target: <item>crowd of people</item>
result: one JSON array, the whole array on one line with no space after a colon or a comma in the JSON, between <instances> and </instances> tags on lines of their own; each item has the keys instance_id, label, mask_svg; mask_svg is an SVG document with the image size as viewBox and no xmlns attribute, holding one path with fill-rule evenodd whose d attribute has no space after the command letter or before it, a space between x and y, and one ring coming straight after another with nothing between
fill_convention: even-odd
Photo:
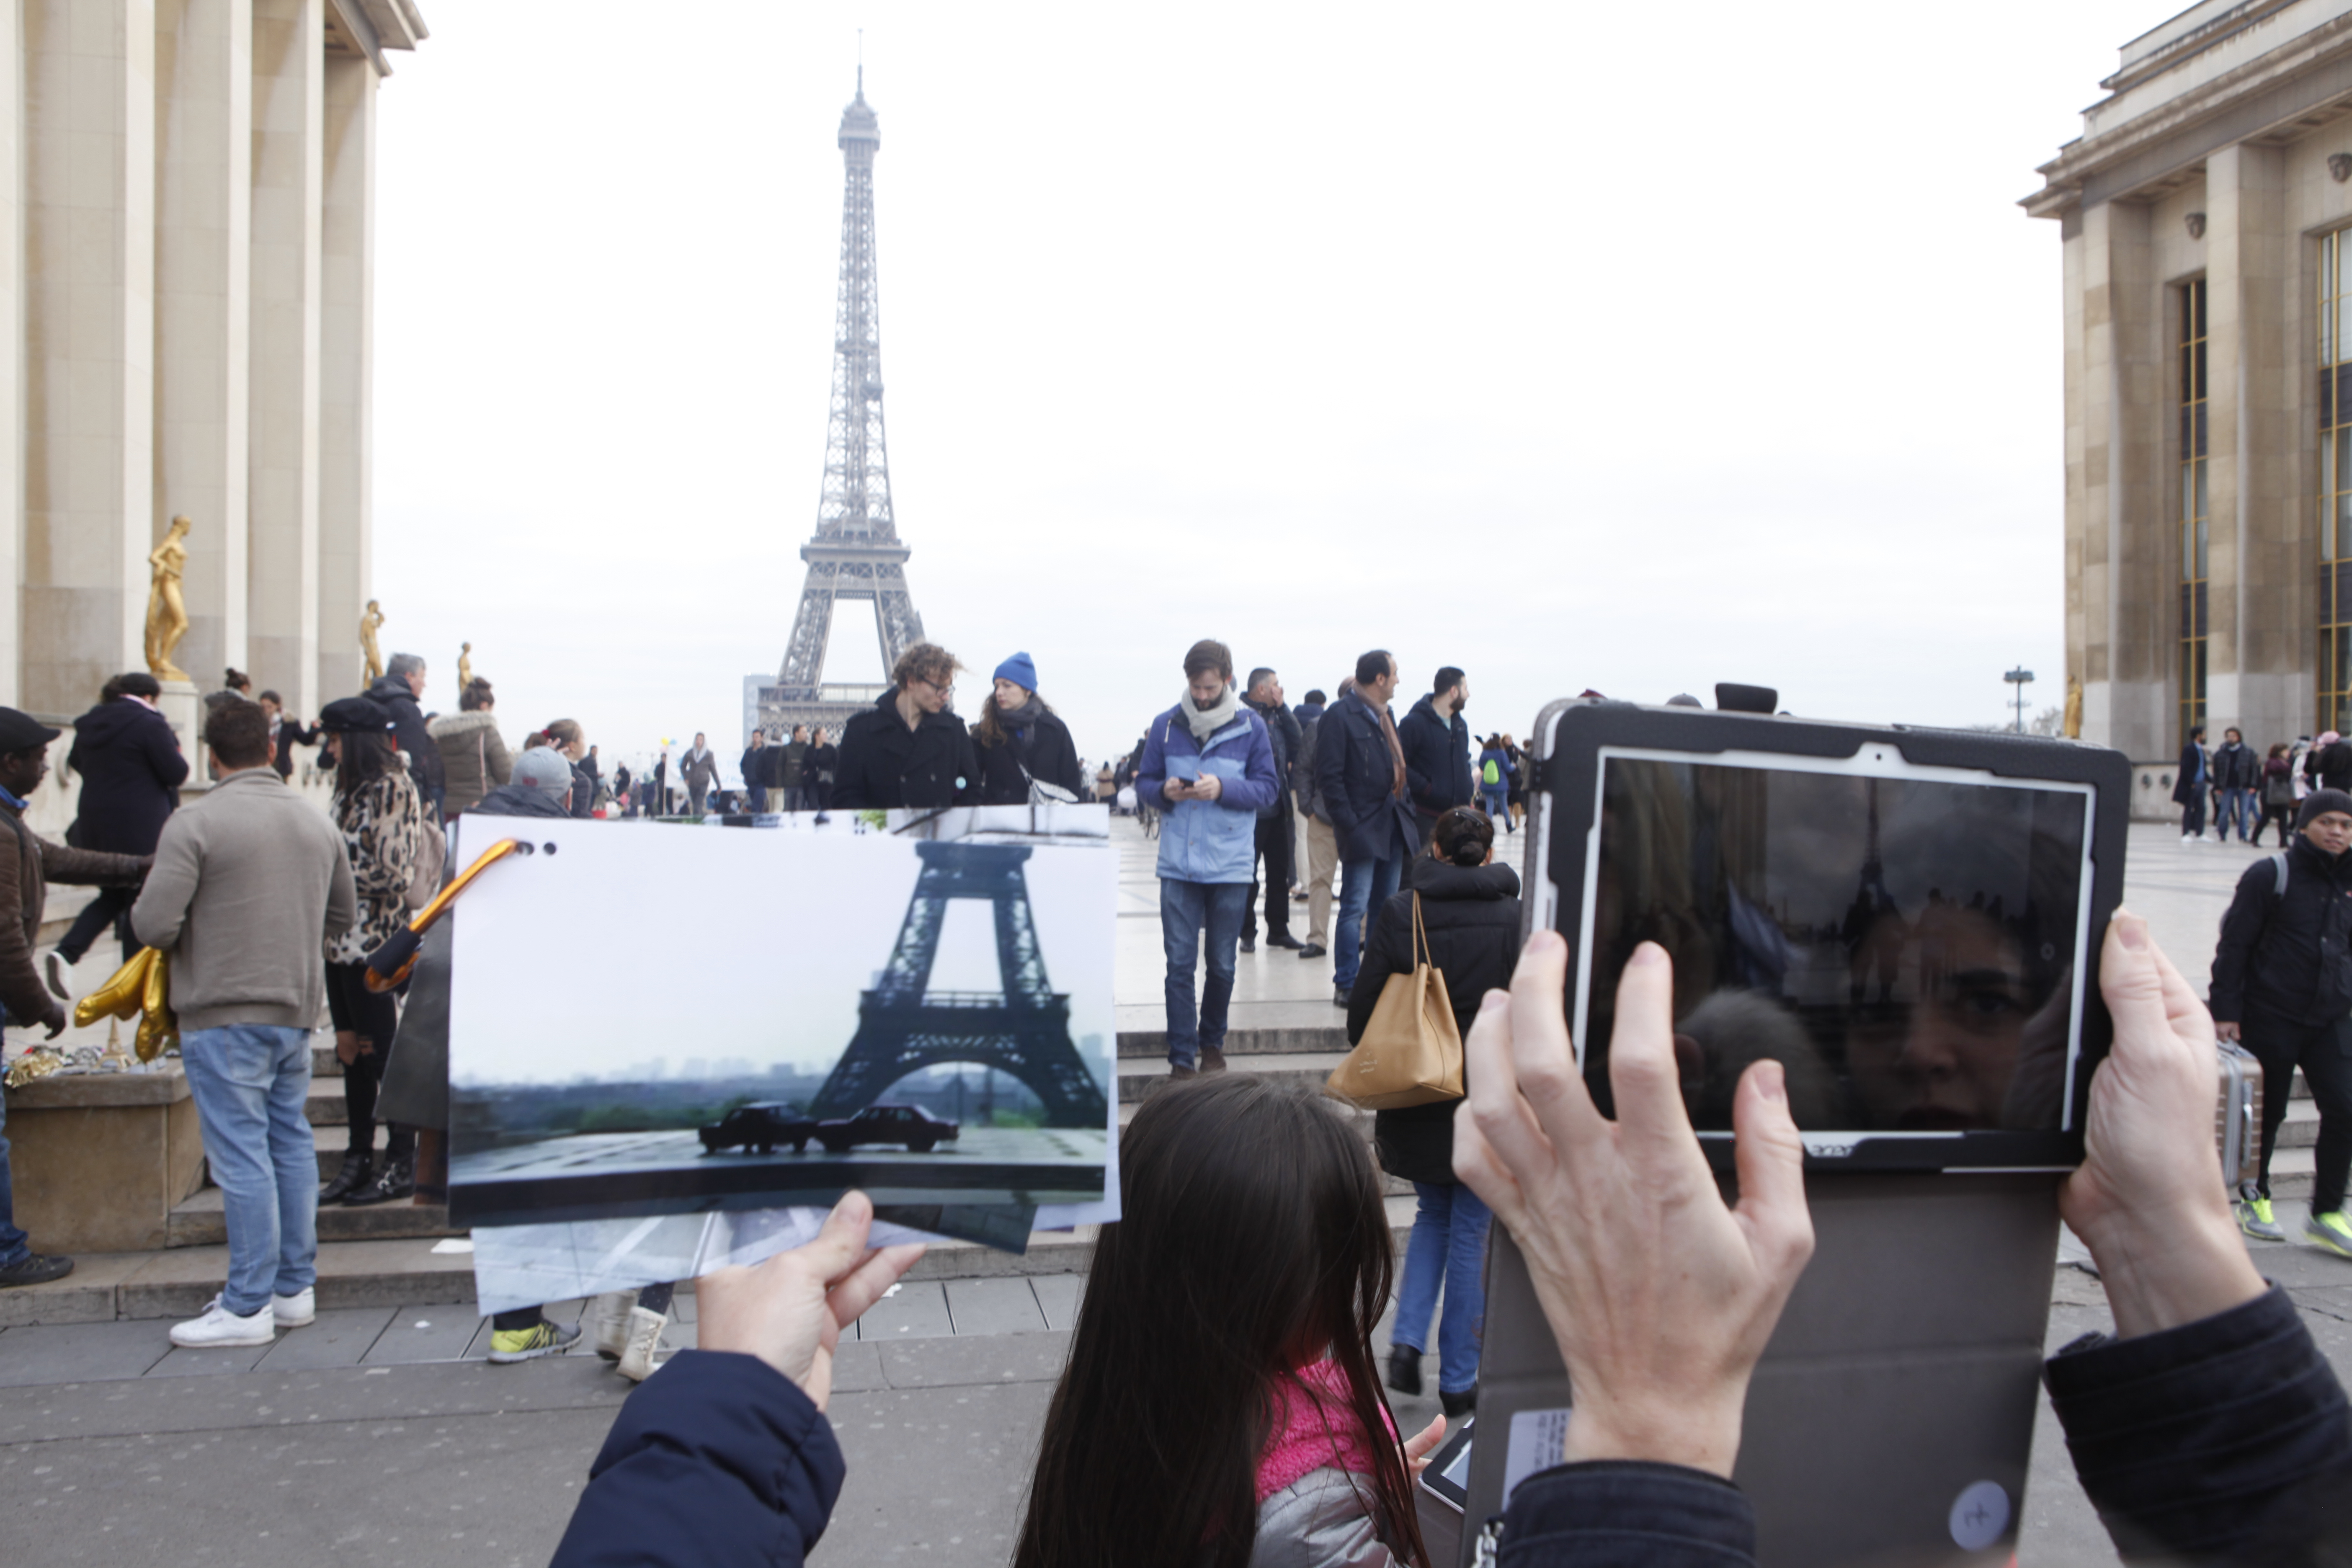
<instances>
[{"instance_id":1,"label":"crowd of people","mask_svg":"<svg viewBox=\"0 0 2352 1568\"><path fill-rule=\"evenodd\" d=\"M2319 788L2352 792L2352 742L2335 731L2272 744L2263 755L2245 742L2239 728L2226 728L2221 744L2208 747L2204 725L2192 727L2178 760L2170 797L2180 808L2183 842L2227 842L2234 831L2242 844L2259 845L2264 829L2275 826L2274 847L2286 848L2293 819L2300 804Z\"/></svg>"},{"instance_id":2,"label":"crowd of people","mask_svg":"<svg viewBox=\"0 0 2352 1568\"><path fill-rule=\"evenodd\" d=\"M0 878L16 877L23 919L0 922L0 1003L10 1023L58 1034L102 936L168 952L183 1058L227 1221L228 1276L206 1310L170 1332L184 1346L256 1345L314 1318L318 1208L440 1196L446 1179L448 928L428 935L404 994L371 983L368 963L446 878L446 831L457 818L889 808L1115 798L1156 816L1169 1075L1120 1138L1121 1222L1105 1227L1032 1475L1014 1563L1426 1563L1412 1489L1448 1422L1475 1410L1490 1221L1512 1227L1580 1398L1564 1455L1510 1498L1502 1562L1752 1562L1754 1516L1730 1485L1748 1379L1811 1250L1799 1141L1778 1063L1758 1060L1736 1090L1740 1195L1727 1206L1692 1136L1674 1064L1672 958L1646 943L1624 973L1609 1060L1617 1119L1601 1119L1565 1037L1566 946L1547 931L1521 941L1520 883L1495 846L1523 821L1528 763L1508 734L1470 731L1466 672L1444 666L1400 719L1396 657L1370 650L1331 697L1288 704L1280 677L1204 638L1182 657L1183 689L1124 762L1088 773L1025 652L1000 662L972 722L951 708L959 661L935 644L907 648L877 700L840 726L753 735L732 801L707 741L608 783L579 722L557 719L509 751L488 680L469 680L455 716L424 712L425 661L395 654L382 679L303 723L236 676L205 702L200 758L184 756L145 674L117 676L74 728L79 811L62 845L23 822L58 731L0 708ZM2326 1485L2352 1476L2352 1407L2289 1301L2257 1273L2244 1240L2284 1241L2269 1202L2271 1156L2299 1068L2322 1117L2308 1241L2352 1258L2352 745L2336 733L2257 759L2233 729L2217 749L2183 748L2181 804L2249 840L2275 817L2283 852L2247 866L2222 928L2208 1009L2127 914L2107 931L2100 973L2116 1043L2093 1084L2086 1156L2060 1205L2100 1266L2117 1338L2068 1345L2044 1373L2084 1484L2123 1550L2195 1561L2310 1562L2345 1543ZM871 1206L852 1194L810 1247L699 1281L698 1341L622 1409L556 1561L799 1561L822 1531L844 1471L824 1413L834 1344L920 1251L865 1247ZM1263 930L1265 945L1333 962L1333 1001L1360 1040L1389 980L1426 963L1443 974L1465 1051L1463 1098L1376 1114L1370 1149L1327 1101L1223 1068L1235 965ZM2252 1050L2266 1074L2258 1176L2235 1200L2210 1178L2216 1036ZM652 1373L673 1287L600 1297L586 1326L628 1378ZM311 1030L324 1011L344 1075L350 1147L323 1184L307 1118ZM14 1226L5 1139L0 1136L0 1287L57 1279L71 1269ZM584 1333L531 1306L493 1320L493 1362L568 1351ZM1418 1394L1433 1328L1441 1416L1420 1433L1397 1431L1380 1388ZM56 948L35 963L48 882L99 889ZM1413 1184L1416 1217L1399 1270L1381 1200L1381 1173ZM288 787L296 747L316 745L332 784L325 816ZM1394 1294L1386 1367L1371 1337ZM211 787L183 805L176 794L198 767Z\"/></svg>"}]
</instances>

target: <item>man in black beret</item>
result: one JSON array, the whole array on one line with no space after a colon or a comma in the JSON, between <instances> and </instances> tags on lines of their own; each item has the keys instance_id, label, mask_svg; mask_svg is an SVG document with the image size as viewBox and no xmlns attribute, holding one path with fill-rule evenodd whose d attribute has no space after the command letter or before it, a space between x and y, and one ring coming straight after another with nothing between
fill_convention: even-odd
<instances>
[{"instance_id":1,"label":"man in black beret","mask_svg":"<svg viewBox=\"0 0 2352 1568\"><path fill-rule=\"evenodd\" d=\"M0 1003L9 1025L43 1027L53 1039L68 1026L64 1007L41 981L33 959L49 882L131 886L142 880L152 858L72 848L37 837L22 820L28 800L48 771L47 746L61 733L13 708L0 707L0 891L14 887L19 901L15 919L0 917ZM74 1268L71 1258L32 1252L26 1234L14 1225L12 1175L6 1138L5 1089L0 1089L0 1288L37 1284L62 1278Z\"/></svg>"},{"instance_id":2,"label":"man in black beret","mask_svg":"<svg viewBox=\"0 0 2352 1568\"><path fill-rule=\"evenodd\" d=\"M2263 1135L2258 1181L2240 1194L2240 1228L2258 1240L2284 1240L2271 1208L2270 1171L2276 1134L2288 1109L2295 1072L2300 1067L2320 1115L2314 1186L2304 1237L2325 1250L2352 1258L2352 1217L2344 1213L2347 1179L2352 1176L2352 1059L2346 1057L2352 1032L2352 795L2323 787L2301 803L2293 846L2251 864L2242 876L2223 922L2210 977L2210 1009L2220 1038L2242 1043L2263 1066Z\"/></svg>"}]
</instances>

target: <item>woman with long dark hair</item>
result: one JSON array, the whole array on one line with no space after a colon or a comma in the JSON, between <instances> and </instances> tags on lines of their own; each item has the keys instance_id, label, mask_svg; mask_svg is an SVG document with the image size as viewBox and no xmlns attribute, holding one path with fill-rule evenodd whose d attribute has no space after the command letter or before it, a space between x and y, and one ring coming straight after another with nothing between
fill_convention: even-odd
<instances>
[{"instance_id":1,"label":"woman with long dark hair","mask_svg":"<svg viewBox=\"0 0 2352 1568\"><path fill-rule=\"evenodd\" d=\"M1051 1400L1014 1568L1243 1568L1252 1561L1370 1568L1396 1562L1428 1568L1412 1497L1412 1476L1444 1430L1442 1416L1407 1444L1399 1442L1372 1364L1370 1339L1391 1285L1391 1245L1378 1177L1362 1142L1328 1101L1255 1075L1225 1074L1179 1081L1145 1102L1119 1142L1122 1219L1102 1228L1063 1376Z\"/></svg>"},{"instance_id":2,"label":"woman with long dark hair","mask_svg":"<svg viewBox=\"0 0 2352 1568\"><path fill-rule=\"evenodd\" d=\"M1440 1399L1446 1415L1459 1415L1474 1408L1483 1339L1483 1270L1490 1215L1475 1193L1454 1177L1454 1121L1462 1099L1375 1113L1374 1149L1382 1170L1413 1184L1418 1201L1392 1329L1388 1379L1391 1390L1414 1396L1422 1393L1422 1366L1443 1283L1444 1304L1438 1339ZM1491 864L1495 826L1489 816L1467 805L1450 808L1437 819L1427 856L1410 862L1405 887L1376 913L1349 1007L1347 1034L1351 1046L1361 1040L1390 975L1412 973L1416 964L1415 905L1427 960L1443 977L1460 1034L1466 1040L1486 993L1509 985L1519 949L1520 881L1509 866Z\"/></svg>"},{"instance_id":3,"label":"woman with long dark hair","mask_svg":"<svg viewBox=\"0 0 2352 1568\"><path fill-rule=\"evenodd\" d=\"M1073 799L1083 797L1084 783L1073 740L1066 725L1036 692L1037 674L1029 655L1019 651L996 667L990 693L971 730L980 769L980 805L1027 805L1032 779L1069 792Z\"/></svg>"},{"instance_id":4,"label":"woman with long dark hair","mask_svg":"<svg viewBox=\"0 0 2352 1568\"><path fill-rule=\"evenodd\" d=\"M325 953L328 1001L344 1079L349 1140L344 1165L320 1194L320 1203L365 1205L407 1197L414 1193L415 1132L409 1126L391 1124L383 1166L373 1169L374 1110L383 1069L397 1028L394 997L369 991L364 981L367 956L402 929L407 918L406 896L415 875L426 809L398 753L392 713L368 698L354 697L330 703L320 716L336 766L331 816L342 835L357 894L357 919L350 931L328 940Z\"/></svg>"}]
</instances>

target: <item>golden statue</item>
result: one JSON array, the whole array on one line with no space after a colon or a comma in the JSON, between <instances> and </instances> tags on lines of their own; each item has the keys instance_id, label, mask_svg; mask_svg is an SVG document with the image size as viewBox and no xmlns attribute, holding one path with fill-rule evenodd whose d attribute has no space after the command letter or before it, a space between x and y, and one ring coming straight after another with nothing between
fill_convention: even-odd
<instances>
[{"instance_id":1,"label":"golden statue","mask_svg":"<svg viewBox=\"0 0 2352 1568\"><path fill-rule=\"evenodd\" d=\"M2079 740L2081 734L2083 699L2083 691L2079 679L2069 676L2062 727L2063 735L2070 740Z\"/></svg>"},{"instance_id":2,"label":"golden statue","mask_svg":"<svg viewBox=\"0 0 2352 1568\"><path fill-rule=\"evenodd\" d=\"M173 653L191 625L183 596L182 580L187 559L184 541L193 524L186 515L173 517L163 540L147 557L152 572L144 633L144 655L149 670L161 680L188 681L188 676L173 662Z\"/></svg>"},{"instance_id":3,"label":"golden statue","mask_svg":"<svg viewBox=\"0 0 2352 1568\"><path fill-rule=\"evenodd\" d=\"M376 635L377 630L386 620L376 599L370 599L360 623L359 637L364 658L364 679L370 686L383 676L383 667Z\"/></svg>"},{"instance_id":4,"label":"golden statue","mask_svg":"<svg viewBox=\"0 0 2352 1568\"><path fill-rule=\"evenodd\" d=\"M471 646L469 641L461 642L461 651L457 662L457 676L461 698L472 683L473 677L469 656Z\"/></svg>"}]
</instances>

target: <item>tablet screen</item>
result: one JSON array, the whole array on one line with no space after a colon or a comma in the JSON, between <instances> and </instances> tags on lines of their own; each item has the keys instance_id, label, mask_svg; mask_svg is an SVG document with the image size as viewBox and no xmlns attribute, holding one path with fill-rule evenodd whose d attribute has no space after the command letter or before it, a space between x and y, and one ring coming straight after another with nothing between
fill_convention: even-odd
<instances>
[{"instance_id":1,"label":"tablet screen","mask_svg":"<svg viewBox=\"0 0 2352 1568\"><path fill-rule=\"evenodd\" d=\"M1767 1055L1784 1064L1794 1119L1806 1131L1913 1134L2063 1129L2078 1031L2076 959L2087 921L2085 847L2093 796L2088 787L2040 782L2012 785L1943 769L1868 777L1850 766L1754 765L1603 749L1597 853L1586 890L1577 1008L1589 1080L1607 1108L1606 1055L1622 969L1641 942L1658 942L1674 960L1675 1052L1694 1123L1702 1131L1729 1131L1734 1087L1747 1065Z\"/></svg>"}]
</instances>

